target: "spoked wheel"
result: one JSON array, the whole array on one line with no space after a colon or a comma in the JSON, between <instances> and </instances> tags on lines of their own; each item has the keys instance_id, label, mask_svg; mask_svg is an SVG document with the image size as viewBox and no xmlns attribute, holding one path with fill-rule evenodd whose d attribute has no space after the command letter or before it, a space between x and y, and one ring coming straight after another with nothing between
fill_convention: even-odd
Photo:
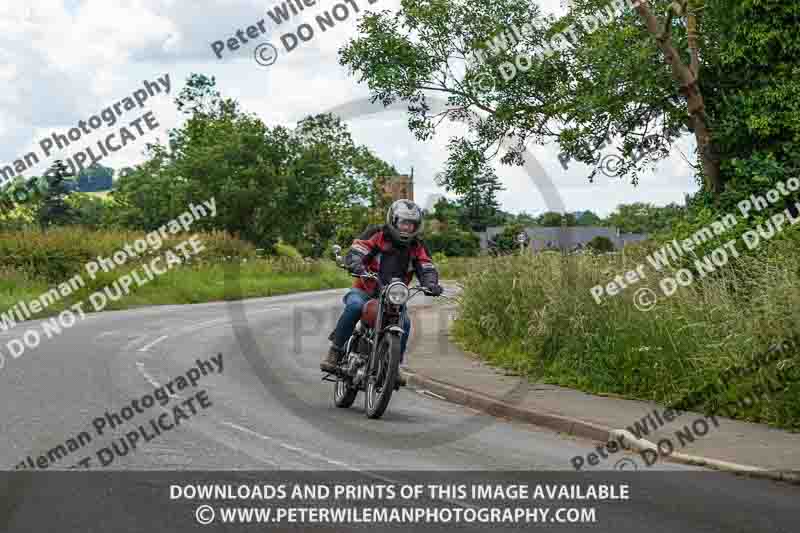
<instances>
[{"instance_id":1,"label":"spoked wheel","mask_svg":"<svg viewBox=\"0 0 800 533\"><path fill-rule=\"evenodd\" d=\"M334 402L337 407L342 408L349 408L354 402L358 393L358 389L352 386L352 382L350 377L338 377L334 385ZM347 360L349 356L352 337L348 342L346 346L344 359Z\"/></svg>"},{"instance_id":2,"label":"spoked wheel","mask_svg":"<svg viewBox=\"0 0 800 533\"><path fill-rule=\"evenodd\" d=\"M377 353L376 366L368 379L365 396L365 408L367 417L373 419L381 418L388 405L395 385L400 359L400 345L399 338L389 334L384 336Z\"/></svg>"}]
</instances>

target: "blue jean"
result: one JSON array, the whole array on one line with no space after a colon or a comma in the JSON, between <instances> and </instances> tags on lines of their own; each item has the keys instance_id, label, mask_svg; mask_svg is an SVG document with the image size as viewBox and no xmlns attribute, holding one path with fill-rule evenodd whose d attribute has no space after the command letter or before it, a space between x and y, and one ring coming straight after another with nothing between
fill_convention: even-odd
<instances>
[{"instance_id":1,"label":"blue jean","mask_svg":"<svg viewBox=\"0 0 800 533\"><path fill-rule=\"evenodd\" d=\"M352 288L343 298L345 308L336 325L333 342L336 347L343 349L347 341L350 337L361 316L362 307L370 298L366 292L356 288ZM411 327L411 322L407 315L403 327L404 333L401 339L401 356L404 355Z\"/></svg>"}]
</instances>

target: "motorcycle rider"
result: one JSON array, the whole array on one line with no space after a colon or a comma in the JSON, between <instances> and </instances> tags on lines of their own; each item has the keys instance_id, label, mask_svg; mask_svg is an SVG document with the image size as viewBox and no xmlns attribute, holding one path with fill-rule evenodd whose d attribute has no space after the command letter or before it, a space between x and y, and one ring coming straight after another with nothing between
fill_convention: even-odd
<instances>
[{"instance_id":1,"label":"motorcycle rider","mask_svg":"<svg viewBox=\"0 0 800 533\"><path fill-rule=\"evenodd\" d=\"M392 278L400 278L408 285L414 273L429 295L440 296L443 288L439 285L438 273L425 246L420 239L423 227L423 212L413 201L402 199L394 202L388 209L385 224L369 228L357 239L352 244L344 259L345 266L354 274L363 275L369 271L378 274L383 285L388 284ZM343 298L345 308L331 337L332 344L327 355L320 364L321 371L334 372L345 346L361 316L363 305L370 299L376 297L378 284L375 280L356 278L351 289ZM401 362L412 324L407 316L403 325L404 333L401 340ZM401 385L403 380L398 376Z\"/></svg>"}]
</instances>

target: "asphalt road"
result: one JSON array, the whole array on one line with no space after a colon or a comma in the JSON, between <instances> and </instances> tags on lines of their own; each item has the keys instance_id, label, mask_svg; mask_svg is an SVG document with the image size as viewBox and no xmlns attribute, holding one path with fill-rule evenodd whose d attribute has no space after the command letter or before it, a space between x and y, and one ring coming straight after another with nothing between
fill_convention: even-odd
<instances>
[{"instance_id":1,"label":"asphalt road","mask_svg":"<svg viewBox=\"0 0 800 533\"><path fill-rule=\"evenodd\" d=\"M319 361L328 346L327 336L340 309L342 289L241 302L159 307L95 314L16 359L7 357L0 374L0 464L9 471L29 456L34 460L85 431L93 440L49 466L49 470L72 466L88 456L97 467L97 451L125 433L96 435L93 419L126 406L183 375L197 363L222 354L222 372L200 377L196 386L173 391L181 402L204 390L209 404L190 413L178 425L124 453L116 453L107 468L121 470L334 470L359 475L374 471L435 471L488 470L544 472L568 470L569 458L586 452L594 443L562 436L545 429L501 420L407 389L395 394L384 418L375 422L364 417L361 394L351 409L337 409L332 402L332 385L320 381ZM651 472L630 472L647 480L648 495L614 510L614 531L796 531L800 519L797 514L798 488L789 485L704 472L683 465L661 464ZM162 410L157 404L135 417L136 425L166 413L173 417L170 404ZM35 325L32 321L0 335L0 346ZM613 461L600 467L613 469Z\"/></svg>"}]
</instances>

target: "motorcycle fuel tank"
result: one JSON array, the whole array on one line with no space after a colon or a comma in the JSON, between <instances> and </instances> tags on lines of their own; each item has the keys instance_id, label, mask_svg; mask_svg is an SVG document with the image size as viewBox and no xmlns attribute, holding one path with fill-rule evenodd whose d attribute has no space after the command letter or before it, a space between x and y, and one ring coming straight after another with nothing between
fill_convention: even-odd
<instances>
[{"instance_id":1,"label":"motorcycle fuel tank","mask_svg":"<svg viewBox=\"0 0 800 533\"><path fill-rule=\"evenodd\" d=\"M371 328L375 326L378 310L379 305L377 299L371 299L362 307L361 320L365 322Z\"/></svg>"}]
</instances>

